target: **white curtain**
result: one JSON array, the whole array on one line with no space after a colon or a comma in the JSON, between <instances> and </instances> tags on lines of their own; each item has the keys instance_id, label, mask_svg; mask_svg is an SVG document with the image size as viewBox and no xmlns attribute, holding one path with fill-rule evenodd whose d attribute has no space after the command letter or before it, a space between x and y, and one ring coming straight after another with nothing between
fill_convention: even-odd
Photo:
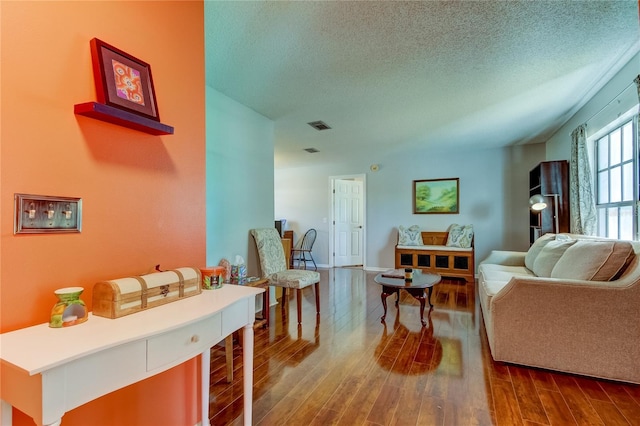
<instances>
[{"instance_id":1,"label":"white curtain","mask_svg":"<svg viewBox=\"0 0 640 426\"><path fill-rule=\"evenodd\" d=\"M570 203L571 225L571 232L577 234L592 235L596 235L596 213L594 193L586 141L586 125L582 124L575 129L571 135L570 183Z\"/></svg>"}]
</instances>

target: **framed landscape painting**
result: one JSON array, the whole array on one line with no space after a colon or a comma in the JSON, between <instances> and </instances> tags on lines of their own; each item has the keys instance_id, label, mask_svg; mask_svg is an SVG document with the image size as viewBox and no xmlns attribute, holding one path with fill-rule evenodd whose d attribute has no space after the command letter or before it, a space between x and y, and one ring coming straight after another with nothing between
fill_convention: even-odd
<instances>
[{"instance_id":1,"label":"framed landscape painting","mask_svg":"<svg viewBox=\"0 0 640 426\"><path fill-rule=\"evenodd\" d=\"M417 180L413 181L413 214L454 214L459 213L459 178L450 178L446 179Z\"/></svg>"}]
</instances>

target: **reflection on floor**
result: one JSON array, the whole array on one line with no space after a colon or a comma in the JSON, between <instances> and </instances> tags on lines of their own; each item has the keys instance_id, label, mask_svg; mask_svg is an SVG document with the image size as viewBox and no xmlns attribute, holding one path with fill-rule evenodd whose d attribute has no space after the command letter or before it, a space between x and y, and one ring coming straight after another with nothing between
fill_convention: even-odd
<instances>
[{"instance_id":1,"label":"reflection on floor","mask_svg":"<svg viewBox=\"0 0 640 426\"><path fill-rule=\"evenodd\" d=\"M640 424L640 386L627 385L494 362L490 355L474 286L463 281L445 280L434 288L432 299L435 307L429 311L427 327L421 327L418 302L402 291L398 309L390 302L385 324L380 321L383 311L380 286L373 281L374 273L352 268L321 269L321 316L316 320L314 295L311 287L303 292L303 326L297 327L295 299L272 307L270 328L256 330L255 339L253 419L256 425L479 425L624 424ZM212 348L212 369L210 395L210 417L212 425L242 425L242 349L234 345L234 381L226 384L224 348Z\"/></svg>"}]
</instances>

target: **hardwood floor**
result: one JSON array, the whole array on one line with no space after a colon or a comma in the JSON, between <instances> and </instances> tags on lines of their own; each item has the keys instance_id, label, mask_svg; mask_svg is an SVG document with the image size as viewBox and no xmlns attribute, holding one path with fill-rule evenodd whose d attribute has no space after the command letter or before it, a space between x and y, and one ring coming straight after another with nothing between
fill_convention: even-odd
<instances>
[{"instance_id":1,"label":"hardwood floor","mask_svg":"<svg viewBox=\"0 0 640 426\"><path fill-rule=\"evenodd\" d=\"M272 307L270 329L255 329L253 424L258 425L531 425L640 425L640 386L599 380L495 362L491 358L474 285L448 280L436 286L432 298L436 308L429 311L427 327L421 327L418 302L403 291L398 310L390 297L386 325L380 322L383 311L380 295L381 287L373 281L374 273L349 268L321 270L321 315L318 323L315 317L315 300L311 287L304 291L302 327L297 328L295 298L288 300L283 320L281 305ZM242 425L242 349L234 344L234 381L228 385L226 377L224 348L213 348L210 396L210 417L212 425Z\"/></svg>"}]
</instances>

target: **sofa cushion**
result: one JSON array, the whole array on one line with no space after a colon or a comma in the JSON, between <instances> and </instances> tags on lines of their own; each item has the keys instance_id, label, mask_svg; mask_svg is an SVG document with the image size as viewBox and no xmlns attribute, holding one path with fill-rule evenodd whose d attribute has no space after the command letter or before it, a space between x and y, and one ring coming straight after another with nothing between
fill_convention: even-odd
<instances>
[{"instance_id":1,"label":"sofa cushion","mask_svg":"<svg viewBox=\"0 0 640 426\"><path fill-rule=\"evenodd\" d=\"M407 228L403 226L399 226L398 230L399 232L398 241L398 245L413 246L423 245L423 242L420 228L418 225L414 225Z\"/></svg>"},{"instance_id":2,"label":"sofa cushion","mask_svg":"<svg viewBox=\"0 0 640 426\"><path fill-rule=\"evenodd\" d=\"M496 282L505 284L509 282L511 278L515 276L519 277L523 276L525 277L534 276L530 270L523 266L512 266L493 264L481 264L478 268L479 275L482 276L483 281L495 283Z\"/></svg>"},{"instance_id":3,"label":"sofa cushion","mask_svg":"<svg viewBox=\"0 0 640 426\"><path fill-rule=\"evenodd\" d=\"M481 289L479 292L480 300L483 307L483 311L490 309L491 301L493 297L506 286L513 277L524 276L533 276L532 272L524 266L513 266L494 264L487 264L483 263L478 266L478 282Z\"/></svg>"},{"instance_id":4,"label":"sofa cushion","mask_svg":"<svg viewBox=\"0 0 640 426\"><path fill-rule=\"evenodd\" d=\"M447 246L451 247L470 248L474 233L473 230L473 225L464 225L452 224L449 229L448 234L446 245Z\"/></svg>"},{"instance_id":5,"label":"sofa cushion","mask_svg":"<svg viewBox=\"0 0 640 426\"><path fill-rule=\"evenodd\" d=\"M535 260L540 253L543 248L549 241L553 241L556 236L555 234L547 233L536 240L529 249L525 257L525 266L532 271Z\"/></svg>"},{"instance_id":6,"label":"sofa cushion","mask_svg":"<svg viewBox=\"0 0 640 426\"><path fill-rule=\"evenodd\" d=\"M558 241L555 240L547 242L535 259L533 266L533 272L536 276L550 278L552 271L556 264L563 255L567 249L577 242L576 240L564 241Z\"/></svg>"},{"instance_id":7,"label":"sofa cushion","mask_svg":"<svg viewBox=\"0 0 640 426\"><path fill-rule=\"evenodd\" d=\"M565 251L554 267L551 273L551 278L557 278L602 281L609 281L618 277L624 270L635 255L632 245L628 242L618 241L601 241L579 240Z\"/></svg>"}]
</instances>

